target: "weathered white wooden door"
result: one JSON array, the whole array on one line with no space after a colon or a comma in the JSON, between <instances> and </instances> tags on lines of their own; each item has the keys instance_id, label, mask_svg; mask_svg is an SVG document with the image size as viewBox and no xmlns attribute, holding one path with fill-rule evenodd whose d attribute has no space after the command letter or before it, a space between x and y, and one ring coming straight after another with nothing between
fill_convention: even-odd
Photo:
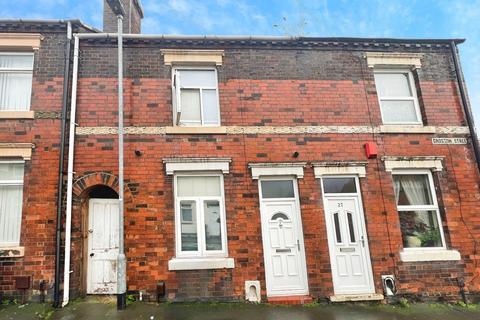
<instances>
[{"instance_id":1,"label":"weathered white wooden door","mask_svg":"<svg viewBox=\"0 0 480 320\"><path fill-rule=\"evenodd\" d=\"M88 248L87 294L115 294L117 291L117 262L119 238L119 205L117 199L90 199L89 204Z\"/></svg>"},{"instance_id":2,"label":"weathered white wooden door","mask_svg":"<svg viewBox=\"0 0 480 320\"><path fill-rule=\"evenodd\" d=\"M331 197L325 196L327 230L333 282L335 294L361 294L374 293L374 289L370 259L363 215L360 208L358 197Z\"/></svg>"},{"instance_id":3,"label":"weathered white wooden door","mask_svg":"<svg viewBox=\"0 0 480 320\"><path fill-rule=\"evenodd\" d=\"M272 296L307 295L308 291L307 276L305 258L303 234L300 213L295 190L293 199L281 198L277 199L273 198L262 198L261 203L262 235L263 241L266 279L267 295ZM294 180L290 180L293 186ZM269 182L275 183L275 180ZM275 189L275 186L269 185Z\"/></svg>"}]
</instances>

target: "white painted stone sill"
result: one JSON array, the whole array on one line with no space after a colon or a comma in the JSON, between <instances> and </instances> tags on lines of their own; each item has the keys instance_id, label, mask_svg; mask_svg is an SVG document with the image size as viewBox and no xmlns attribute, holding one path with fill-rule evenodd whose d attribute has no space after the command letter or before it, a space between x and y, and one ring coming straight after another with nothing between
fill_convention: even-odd
<instances>
[{"instance_id":1,"label":"white painted stone sill","mask_svg":"<svg viewBox=\"0 0 480 320\"><path fill-rule=\"evenodd\" d=\"M456 261L461 260L461 256L459 252L455 250L437 249L439 250L405 250L400 253L400 257L401 261L406 262L416 262L437 261Z\"/></svg>"},{"instance_id":2,"label":"white painted stone sill","mask_svg":"<svg viewBox=\"0 0 480 320\"><path fill-rule=\"evenodd\" d=\"M381 125L378 130L382 133L418 133L423 134L421 133L427 134L436 133L436 129L434 126L412 125Z\"/></svg>"},{"instance_id":3,"label":"white painted stone sill","mask_svg":"<svg viewBox=\"0 0 480 320\"><path fill-rule=\"evenodd\" d=\"M225 126L211 127L182 127L172 126L170 127L165 127L165 133L168 134L226 134L227 130Z\"/></svg>"},{"instance_id":4,"label":"white painted stone sill","mask_svg":"<svg viewBox=\"0 0 480 320\"><path fill-rule=\"evenodd\" d=\"M216 269L234 269L234 258L174 258L168 261L168 267L170 271L181 270L193 270Z\"/></svg>"},{"instance_id":5,"label":"white painted stone sill","mask_svg":"<svg viewBox=\"0 0 480 320\"><path fill-rule=\"evenodd\" d=\"M8 247L0 247L0 259L3 258L14 258L23 257L24 255L24 247L22 246L10 246Z\"/></svg>"},{"instance_id":6,"label":"white painted stone sill","mask_svg":"<svg viewBox=\"0 0 480 320\"><path fill-rule=\"evenodd\" d=\"M34 111L0 111L0 119L34 119Z\"/></svg>"}]
</instances>

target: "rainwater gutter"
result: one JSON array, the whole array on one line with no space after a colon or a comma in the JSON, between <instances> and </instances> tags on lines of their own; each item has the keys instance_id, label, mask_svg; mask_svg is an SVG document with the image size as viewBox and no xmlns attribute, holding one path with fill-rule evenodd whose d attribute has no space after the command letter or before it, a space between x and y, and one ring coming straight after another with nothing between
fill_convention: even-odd
<instances>
[{"instance_id":1,"label":"rainwater gutter","mask_svg":"<svg viewBox=\"0 0 480 320\"><path fill-rule=\"evenodd\" d=\"M74 39L74 56L73 65L71 101L70 113L69 132L68 164L67 171L67 196L65 220L65 247L64 270L64 283L62 308L69 303L70 266L71 242L71 223L72 219L73 175L74 150L75 134L75 129L76 123L75 124L77 94L78 72L79 50L79 39L75 34Z\"/></svg>"},{"instance_id":2,"label":"rainwater gutter","mask_svg":"<svg viewBox=\"0 0 480 320\"><path fill-rule=\"evenodd\" d=\"M56 245L55 254L55 267L54 290L54 302L53 306L57 308L60 307L60 297L61 251L61 242L62 220L63 189L65 145L66 121L67 115L68 93L68 89L70 69L71 43L72 37L72 26L70 21L67 21L67 41L65 53L64 80L63 81L62 105L61 118L61 125L60 129L61 135L60 144L59 163L57 189L57 209L56 224L55 247Z\"/></svg>"},{"instance_id":3,"label":"rainwater gutter","mask_svg":"<svg viewBox=\"0 0 480 320\"><path fill-rule=\"evenodd\" d=\"M455 41L451 41L450 45L454 64L456 77L458 84L460 96L468 127L470 132L472 143L473 148L478 169L480 170L480 147L478 139L476 132L472 111L467 96L464 77L463 79L463 74L459 60L458 49Z\"/></svg>"}]
</instances>

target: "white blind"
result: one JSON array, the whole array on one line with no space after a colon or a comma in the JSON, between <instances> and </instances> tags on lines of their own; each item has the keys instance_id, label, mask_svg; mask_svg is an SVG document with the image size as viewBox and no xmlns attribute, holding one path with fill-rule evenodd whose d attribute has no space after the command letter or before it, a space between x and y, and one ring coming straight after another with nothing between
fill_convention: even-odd
<instances>
[{"instance_id":1,"label":"white blind","mask_svg":"<svg viewBox=\"0 0 480 320\"><path fill-rule=\"evenodd\" d=\"M0 246L14 246L19 245L20 237L22 210L23 188L23 163L0 163Z\"/></svg>"},{"instance_id":2,"label":"white blind","mask_svg":"<svg viewBox=\"0 0 480 320\"><path fill-rule=\"evenodd\" d=\"M216 196L221 196L220 183L220 177L216 176L179 176L177 179L177 195L181 197L187 197Z\"/></svg>"},{"instance_id":3,"label":"white blind","mask_svg":"<svg viewBox=\"0 0 480 320\"><path fill-rule=\"evenodd\" d=\"M0 54L0 111L25 111L30 109L33 66L33 54Z\"/></svg>"}]
</instances>

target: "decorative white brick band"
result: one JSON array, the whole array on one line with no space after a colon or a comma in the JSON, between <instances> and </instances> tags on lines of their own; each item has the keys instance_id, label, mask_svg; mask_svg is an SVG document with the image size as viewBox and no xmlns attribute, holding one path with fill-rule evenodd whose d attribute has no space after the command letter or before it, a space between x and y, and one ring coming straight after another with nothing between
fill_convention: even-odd
<instances>
[{"instance_id":1,"label":"decorative white brick band","mask_svg":"<svg viewBox=\"0 0 480 320\"><path fill-rule=\"evenodd\" d=\"M212 130L207 134L227 134L231 135L252 134L347 134L394 133L408 133L412 134L416 133L423 134L455 134L464 135L469 134L469 128L465 126L455 126L435 127L431 126L425 127L403 127L387 128L384 126L227 126L222 128L221 132ZM124 133L132 135L154 135L177 134L187 134L185 132L177 130L173 130L171 126L157 127L140 127L130 126L124 128ZM117 127L76 127L76 135L113 135L117 134Z\"/></svg>"}]
</instances>

